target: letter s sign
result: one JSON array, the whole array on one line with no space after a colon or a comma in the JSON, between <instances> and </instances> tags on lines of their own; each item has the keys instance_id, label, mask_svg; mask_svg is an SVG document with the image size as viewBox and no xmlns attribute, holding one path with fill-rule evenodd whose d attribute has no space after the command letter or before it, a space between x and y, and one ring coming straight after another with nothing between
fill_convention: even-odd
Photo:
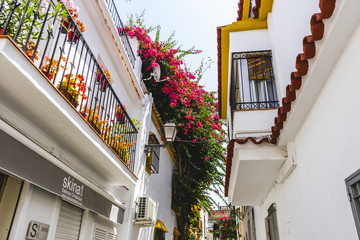
<instances>
[{"instance_id":1,"label":"letter s sign","mask_svg":"<svg viewBox=\"0 0 360 240\"><path fill-rule=\"evenodd\" d=\"M27 232L27 240L47 240L48 233L50 226L50 225L43 223L35 221L31 221Z\"/></svg>"},{"instance_id":2,"label":"letter s sign","mask_svg":"<svg viewBox=\"0 0 360 240\"><path fill-rule=\"evenodd\" d=\"M39 229L39 225L37 223L33 223L31 227L30 233L29 233L31 237L34 237L32 238L36 237L37 233L37 232Z\"/></svg>"}]
</instances>

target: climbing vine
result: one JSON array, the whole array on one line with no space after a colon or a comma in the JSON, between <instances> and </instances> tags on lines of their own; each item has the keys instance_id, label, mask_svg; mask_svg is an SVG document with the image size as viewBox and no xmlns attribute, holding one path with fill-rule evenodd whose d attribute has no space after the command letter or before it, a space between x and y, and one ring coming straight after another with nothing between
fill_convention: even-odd
<instances>
[{"instance_id":1,"label":"climbing vine","mask_svg":"<svg viewBox=\"0 0 360 240\"><path fill-rule=\"evenodd\" d=\"M193 73L184 66L184 56L191 54L199 54L202 50L197 50L193 47L187 50L182 50L174 39L174 33L165 41L160 41L161 27L145 27L143 15L129 18L129 22L125 29L129 37L138 39L140 46L138 52L143 63L142 68L142 79L151 79L145 82L146 86L153 96L155 105L159 112L163 122L174 121L178 128L178 132L176 140L173 144L177 154L178 162L177 172L173 174L173 192L172 207L177 216L178 223L183 239L189 239L193 228L198 227L199 219L198 211L193 209L205 209L211 212L211 206L215 203L209 195L209 192L223 187L225 151L222 145L226 140L224 125L218 114L218 101L214 92L208 92L198 83L204 72L208 67L209 61L207 63L201 62L199 68ZM153 68L161 68L161 76L158 82L151 78ZM150 36L151 32L155 33L154 41Z\"/></svg>"}]
</instances>

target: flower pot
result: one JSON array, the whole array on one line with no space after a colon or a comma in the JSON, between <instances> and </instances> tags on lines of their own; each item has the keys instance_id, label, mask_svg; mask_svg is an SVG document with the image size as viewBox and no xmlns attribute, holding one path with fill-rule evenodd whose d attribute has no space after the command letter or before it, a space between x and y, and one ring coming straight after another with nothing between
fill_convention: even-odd
<instances>
[{"instance_id":1,"label":"flower pot","mask_svg":"<svg viewBox=\"0 0 360 240\"><path fill-rule=\"evenodd\" d=\"M78 103L75 99L76 98L74 98L64 89L60 89L60 91L71 104L76 108L77 108L79 104Z\"/></svg>"},{"instance_id":2,"label":"flower pot","mask_svg":"<svg viewBox=\"0 0 360 240\"><path fill-rule=\"evenodd\" d=\"M117 111L116 110L115 117L117 121L117 123L122 124L126 123L125 122L125 114L123 112Z\"/></svg>"},{"instance_id":3,"label":"flower pot","mask_svg":"<svg viewBox=\"0 0 360 240\"><path fill-rule=\"evenodd\" d=\"M79 37L78 33L77 33L72 30L68 33L68 42L75 44L76 44L79 38Z\"/></svg>"},{"instance_id":4,"label":"flower pot","mask_svg":"<svg viewBox=\"0 0 360 240\"><path fill-rule=\"evenodd\" d=\"M67 33L70 25L70 20L64 19L61 20L62 26L60 23L60 29L59 29L61 33Z\"/></svg>"},{"instance_id":5,"label":"flower pot","mask_svg":"<svg viewBox=\"0 0 360 240\"><path fill-rule=\"evenodd\" d=\"M100 86L99 90L103 92L105 92L108 86L108 84L106 80L104 79L103 79Z\"/></svg>"},{"instance_id":6,"label":"flower pot","mask_svg":"<svg viewBox=\"0 0 360 240\"><path fill-rule=\"evenodd\" d=\"M101 84L102 80L102 76L100 72L98 72L96 78L96 84Z\"/></svg>"},{"instance_id":7,"label":"flower pot","mask_svg":"<svg viewBox=\"0 0 360 240\"><path fill-rule=\"evenodd\" d=\"M99 90L103 92L105 92L108 86L108 84L105 77L103 77L103 76L99 71L96 78L96 82L94 83L99 84L100 84Z\"/></svg>"}]
</instances>

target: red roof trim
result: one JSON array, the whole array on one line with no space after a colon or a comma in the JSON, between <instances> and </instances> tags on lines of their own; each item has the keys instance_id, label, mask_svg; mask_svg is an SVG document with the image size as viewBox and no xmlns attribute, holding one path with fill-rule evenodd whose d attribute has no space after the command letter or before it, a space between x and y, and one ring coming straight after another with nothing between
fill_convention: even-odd
<instances>
[{"instance_id":1,"label":"red roof trim","mask_svg":"<svg viewBox=\"0 0 360 240\"><path fill-rule=\"evenodd\" d=\"M244 144L249 140L256 144L260 144L264 142L269 142L275 145L280 135L280 131L283 127L283 123L287 120L287 113L291 111L291 103L296 100L296 91L299 91L302 84L302 77L306 75L309 67L309 63L307 60L315 57L316 53L315 41L321 40L323 38L324 30L324 24L322 20L331 17L335 8L336 0L319 0L319 5L321 12L314 14L311 18L310 25L312 34L303 38L303 52L297 55L295 64L297 71L290 74L291 83L286 88L286 96L282 100L282 105L278 110L278 114L274 121L274 126L271 127L272 134L271 135L270 142L266 137L257 142L254 138L238 139L232 139L228 145L228 152L226 164L225 193L225 197L228 197L228 192L231 170L233 154L234 143Z\"/></svg>"},{"instance_id":2,"label":"red roof trim","mask_svg":"<svg viewBox=\"0 0 360 240\"><path fill-rule=\"evenodd\" d=\"M254 15L254 19L257 19L259 16L259 9L261 5L261 0L255 0L255 5L252 9ZM243 10L244 12L243 6L244 0L240 0L238 4L238 8L239 8L237 12L238 14L237 21L241 21L243 17Z\"/></svg>"},{"instance_id":3,"label":"red roof trim","mask_svg":"<svg viewBox=\"0 0 360 240\"><path fill-rule=\"evenodd\" d=\"M261 0L255 0L255 5L252 9L254 15L254 19L257 19L259 16L259 9L261 5Z\"/></svg>"},{"instance_id":4,"label":"red roof trim","mask_svg":"<svg viewBox=\"0 0 360 240\"><path fill-rule=\"evenodd\" d=\"M243 4L244 0L240 0L238 4L239 11L238 9L237 13L238 12L237 22L238 21L242 20L243 12Z\"/></svg>"},{"instance_id":5,"label":"red roof trim","mask_svg":"<svg viewBox=\"0 0 360 240\"><path fill-rule=\"evenodd\" d=\"M302 77L306 75L309 68L309 64L308 59L315 58L316 50L315 41L321 40L323 38L324 30L324 24L322 20L326 19L331 17L335 8L336 0L320 0L319 5L321 12L315 14L311 17L310 24L312 34L304 37L303 42L303 53L298 54L296 60L295 64L297 71L290 74L291 83L286 87L286 96L282 100L282 106L278 110L278 115L274 121L274 125L272 128L271 142L276 143L278 138L280 135L280 131L283 127L283 122L285 122L287 117L287 113L291 111L291 104L296 98L296 92L300 89L302 82Z\"/></svg>"}]
</instances>

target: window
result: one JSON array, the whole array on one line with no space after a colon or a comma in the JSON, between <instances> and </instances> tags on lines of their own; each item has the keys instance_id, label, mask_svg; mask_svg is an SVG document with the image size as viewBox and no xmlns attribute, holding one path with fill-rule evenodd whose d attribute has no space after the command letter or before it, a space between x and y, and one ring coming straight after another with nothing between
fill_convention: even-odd
<instances>
[{"instance_id":1,"label":"window","mask_svg":"<svg viewBox=\"0 0 360 240\"><path fill-rule=\"evenodd\" d=\"M353 213L355 223L359 237L360 237L360 169L350 176L345 180L349 199Z\"/></svg>"},{"instance_id":2,"label":"window","mask_svg":"<svg viewBox=\"0 0 360 240\"><path fill-rule=\"evenodd\" d=\"M265 218L266 223L267 239L268 240L279 240L279 235L277 222L276 211L276 206L274 202L269 208L268 211L268 215L266 219Z\"/></svg>"},{"instance_id":3,"label":"window","mask_svg":"<svg viewBox=\"0 0 360 240\"><path fill-rule=\"evenodd\" d=\"M153 149L146 158L146 172L151 175L152 174L159 173L159 166L160 152L160 148L153 148ZM148 144L159 144L159 142L156 137L153 133L151 133L150 132Z\"/></svg>"},{"instance_id":4,"label":"window","mask_svg":"<svg viewBox=\"0 0 360 240\"><path fill-rule=\"evenodd\" d=\"M160 229L155 229L155 240L165 240L165 232Z\"/></svg>"},{"instance_id":5,"label":"window","mask_svg":"<svg viewBox=\"0 0 360 240\"><path fill-rule=\"evenodd\" d=\"M279 105L277 98L271 59L272 55L271 51L260 51L256 52L251 52L233 53L232 58L232 72L231 87L230 102L232 110L251 109L258 109L277 108Z\"/></svg>"}]
</instances>

